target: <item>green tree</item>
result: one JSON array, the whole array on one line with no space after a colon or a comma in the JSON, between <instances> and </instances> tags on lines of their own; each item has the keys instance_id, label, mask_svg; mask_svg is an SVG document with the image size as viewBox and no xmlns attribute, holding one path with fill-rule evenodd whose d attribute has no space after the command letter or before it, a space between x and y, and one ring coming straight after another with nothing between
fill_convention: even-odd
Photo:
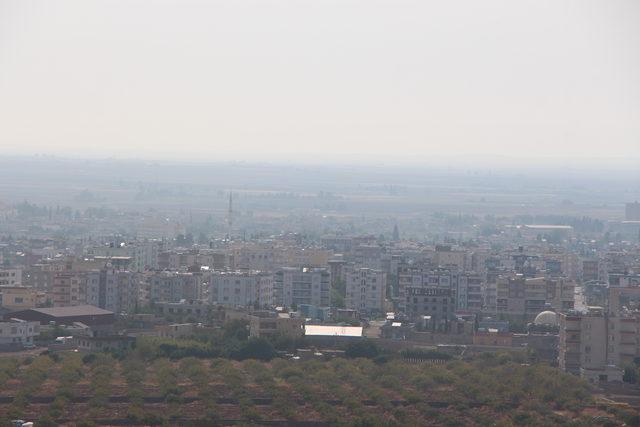
<instances>
[{"instance_id":1,"label":"green tree","mask_svg":"<svg viewBox=\"0 0 640 427\"><path fill-rule=\"evenodd\" d=\"M352 341L348 344L345 350L345 355L350 358L374 358L379 355L379 350L376 344L366 339L361 339L363 340Z\"/></svg>"},{"instance_id":2,"label":"green tree","mask_svg":"<svg viewBox=\"0 0 640 427\"><path fill-rule=\"evenodd\" d=\"M632 366L628 366L624 368L623 379L623 381L627 383L636 384L638 381L638 370L636 367Z\"/></svg>"}]
</instances>

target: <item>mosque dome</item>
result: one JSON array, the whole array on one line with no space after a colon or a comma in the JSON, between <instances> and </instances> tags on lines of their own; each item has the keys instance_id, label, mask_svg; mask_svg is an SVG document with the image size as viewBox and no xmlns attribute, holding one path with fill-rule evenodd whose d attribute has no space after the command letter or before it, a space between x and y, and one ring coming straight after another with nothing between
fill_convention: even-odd
<instances>
[{"instance_id":1,"label":"mosque dome","mask_svg":"<svg viewBox=\"0 0 640 427\"><path fill-rule=\"evenodd\" d=\"M536 316L533 323L538 326L559 326L558 318L556 313L551 311L543 311Z\"/></svg>"}]
</instances>

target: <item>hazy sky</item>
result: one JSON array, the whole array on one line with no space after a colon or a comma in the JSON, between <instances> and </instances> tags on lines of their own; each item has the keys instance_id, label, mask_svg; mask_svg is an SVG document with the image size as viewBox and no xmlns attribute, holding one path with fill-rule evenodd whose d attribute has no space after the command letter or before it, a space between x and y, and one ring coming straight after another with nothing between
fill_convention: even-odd
<instances>
[{"instance_id":1,"label":"hazy sky","mask_svg":"<svg viewBox=\"0 0 640 427\"><path fill-rule=\"evenodd\" d=\"M54 153L62 155L169 158L275 160L334 159L418 161L459 156L493 158L625 159L627 164L640 158L640 1L592 0L427 0L199 1L0 1L0 153Z\"/></svg>"}]
</instances>

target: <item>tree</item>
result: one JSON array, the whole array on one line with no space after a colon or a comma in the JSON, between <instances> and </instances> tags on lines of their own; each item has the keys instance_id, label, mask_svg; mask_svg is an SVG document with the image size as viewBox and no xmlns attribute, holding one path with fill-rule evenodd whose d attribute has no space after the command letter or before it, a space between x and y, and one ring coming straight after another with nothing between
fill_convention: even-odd
<instances>
[{"instance_id":1,"label":"tree","mask_svg":"<svg viewBox=\"0 0 640 427\"><path fill-rule=\"evenodd\" d=\"M638 371L636 367L632 366L628 366L624 368L623 379L624 382L634 384L638 382Z\"/></svg>"},{"instance_id":2,"label":"tree","mask_svg":"<svg viewBox=\"0 0 640 427\"><path fill-rule=\"evenodd\" d=\"M224 324L223 330L223 336L225 340L229 340L234 339L241 341L245 341L249 337L248 322L244 320L239 319L234 319Z\"/></svg>"},{"instance_id":3,"label":"tree","mask_svg":"<svg viewBox=\"0 0 640 427\"><path fill-rule=\"evenodd\" d=\"M379 350L376 344L366 339L361 340L353 341L348 344L345 350L345 355L350 358L374 358L379 355Z\"/></svg>"},{"instance_id":4,"label":"tree","mask_svg":"<svg viewBox=\"0 0 640 427\"><path fill-rule=\"evenodd\" d=\"M252 337L242 344L239 349L231 354L231 357L238 360L253 359L268 361L274 358L276 354L276 352L272 344L267 339L258 337Z\"/></svg>"}]
</instances>

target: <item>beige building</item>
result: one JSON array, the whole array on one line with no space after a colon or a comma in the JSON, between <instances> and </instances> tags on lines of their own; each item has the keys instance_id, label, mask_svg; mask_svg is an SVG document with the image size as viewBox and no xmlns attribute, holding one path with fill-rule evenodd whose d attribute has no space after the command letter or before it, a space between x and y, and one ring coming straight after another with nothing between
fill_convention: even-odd
<instances>
[{"instance_id":1,"label":"beige building","mask_svg":"<svg viewBox=\"0 0 640 427\"><path fill-rule=\"evenodd\" d=\"M574 291L576 283L568 279L544 277L526 278L520 274L516 275L498 277L496 284L496 310L497 314L530 320L549 306L558 311L573 310L575 297Z\"/></svg>"},{"instance_id":2,"label":"beige building","mask_svg":"<svg viewBox=\"0 0 640 427\"><path fill-rule=\"evenodd\" d=\"M620 351L625 345L615 339L615 330L620 328L620 322L611 322L603 308L599 307L590 307L588 313L568 314L559 314L560 325L559 346L559 365L561 369L579 375L592 382L609 381L616 381L622 379Z\"/></svg>"},{"instance_id":3,"label":"beige building","mask_svg":"<svg viewBox=\"0 0 640 427\"><path fill-rule=\"evenodd\" d=\"M84 273L68 271L60 271L53 274L53 281L51 293L51 300L54 307L65 307L82 305L87 304L87 275Z\"/></svg>"},{"instance_id":4,"label":"beige building","mask_svg":"<svg viewBox=\"0 0 640 427\"><path fill-rule=\"evenodd\" d=\"M383 271L364 268L358 268L349 266L343 270L343 275L346 291L345 305L347 309L352 309L356 310L361 314L380 314L384 312L384 305L386 293L387 279L386 275Z\"/></svg>"},{"instance_id":5,"label":"beige building","mask_svg":"<svg viewBox=\"0 0 640 427\"><path fill-rule=\"evenodd\" d=\"M45 301L45 295L43 293L31 288L15 286L2 286L0 289L0 306L11 311L23 310L37 307L38 305L42 305Z\"/></svg>"},{"instance_id":6,"label":"beige building","mask_svg":"<svg viewBox=\"0 0 640 427\"><path fill-rule=\"evenodd\" d=\"M192 323L183 323L185 324L180 324L160 325L155 327L156 332L158 337L165 338L175 339L188 337L193 336L196 330L196 324Z\"/></svg>"},{"instance_id":7,"label":"beige building","mask_svg":"<svg viewBox=\"0 0 640 427\"><path fill-rule=\"evenodd\" d=\"M22 286L22 269L12 269L0 268L0 286Z\"/></svg>"},{"instance_id":8,"label":"beige building","mask_svg":"<svg viewBox=\"0 0 640 427\"><path fill-rule=\"evenodd\" d=\"M460 271L465 271L471 265L471 257L465 251L461 250L452 249L452 247L448 245L437 245L434 251L425 254L431 259L431 264L435 267L439 267L451 269L456 269Z\"/></svg>"},{"instance_id":9,"label":"beige building","mask_svg":"<svg viewBox=\"0 0 640 427\"><path fill-rule=\"evenodd\" d=\"M587 313L560 314L559 366L566 371L578 374L592 381L604 381L621 380L622 370L625 366L632 365L640 353L640 288L614 288L609 288L609 304L607 309L600 307L589 307Z\"/></svg>"},{"instance_id":10,"label":"beige building","mask_svg":"<svg viewBox=\"0 0 640 427\"><path fill-rule=\"evenodd\" d=\"M290 317L288 313L258 312L246 317L249 319L250 336L255 337L271 337L282 336L292 338L298 338L302 336L304 332L302 319Z\"/></svg>"},{"instance_id":11,"label":"beige building","mask_svg":"<svg viewBox=\"0 0 640 427\"><path fill-rule=\"evenodd\" d=\"M278 254L278 259L275 260L279 266L302 267L328 267L328 262L333 254L331 251L325 249L311 248L301 248L293 247L284 249Z\"/></svg>"}]
</instances>

